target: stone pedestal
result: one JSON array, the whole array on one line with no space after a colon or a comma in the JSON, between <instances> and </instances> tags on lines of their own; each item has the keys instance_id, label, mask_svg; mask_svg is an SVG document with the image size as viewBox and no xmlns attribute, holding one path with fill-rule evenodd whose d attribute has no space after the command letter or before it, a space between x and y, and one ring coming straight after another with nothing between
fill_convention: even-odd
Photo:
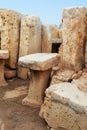
<instances>
[{"instance_id":1,"label":"stone pedestal","mask_svg":"<svg viewBox=\"0 0 87 130\"><path fill-rule=\"evenodd\" d=\"M55 54L45 53L36 53L38 54L33 54L29 55L19 58L19 65L25 67L30 68L31 74L29 89L29 91L28 95L25 99L24 98L22 102L25 106L26 105L37 107L40 106L43 102L43 98L45 93L44 93L46 88L48 87L49 81L51 70L51 69L53 66L58 64L60 56L59 55L54 53Z\"/></svg>"},{"instance_id":2,"label":"stone pedestal","mask_svg":"<svg viewBox=\"0 0 87 130\"><path fill-rule=\"evenodd\" d=\"M40 71L30 70L31 74L31 78L30 83L28 96L27 97L23 99L22 104L25 105L29 105L34 107L35 106L36 107L37 105L37 107L41 105L43 103L43 99L45 94L44 95L45 90L49 85L49 80L51 72L51 69L49 69L45 71Z\"/></svg>"},{"instance_id":3,"label":"stone pedestal","mask_svg":"<svg viewBox=\"0 0 87 130\"><path fill-rule=\"evenodd\" d=\"M0 86L6 86L7 85L7 81L6 83L4 76L4 71L5 59L8 59L9 58L9 54L7 50L0 50Z\"/></svg>"}]
</instances>

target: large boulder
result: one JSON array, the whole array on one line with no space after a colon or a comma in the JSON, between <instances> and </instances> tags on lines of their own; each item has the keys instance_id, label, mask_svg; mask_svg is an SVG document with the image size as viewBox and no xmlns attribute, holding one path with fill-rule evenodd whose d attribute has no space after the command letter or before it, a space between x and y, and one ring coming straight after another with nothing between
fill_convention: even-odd
<instances>
[{"instance_id":1,"label":"large boulder","mask_svg":"<svg viewBox=\"0 0 87 130\"><path fill-rule=\"evenodd\" d=\"M79 90L75 84L73 84L65 82L66 83L62 83L56 84L54 85L49 87L46 91L46 97L40 111L40 116L45 119L49 126L56 129L57 130L61 129L66 130L87 130L87 98L87 94Z\"/></svg>"}]
</instances>

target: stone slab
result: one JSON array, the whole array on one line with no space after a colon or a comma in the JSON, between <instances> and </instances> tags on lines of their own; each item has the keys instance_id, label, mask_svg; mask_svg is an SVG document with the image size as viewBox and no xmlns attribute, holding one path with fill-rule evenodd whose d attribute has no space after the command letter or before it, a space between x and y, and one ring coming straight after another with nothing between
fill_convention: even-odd
<instances>
[{"instance_id":1,"label":"stone slab","mask_svg":"<svg viewBox=\"0 0 87 130\"><path fill-rule=\"evenodd\" d=\"M21 66L29 68L35 70L42 70L43 71L53 67L54 66L58 64L60 57L60 55L56 53L34 53L36 54L27 55L23 57L20 57L19 59L19 63L18 61L19 66Z\"/></svg>"}]
</instances>

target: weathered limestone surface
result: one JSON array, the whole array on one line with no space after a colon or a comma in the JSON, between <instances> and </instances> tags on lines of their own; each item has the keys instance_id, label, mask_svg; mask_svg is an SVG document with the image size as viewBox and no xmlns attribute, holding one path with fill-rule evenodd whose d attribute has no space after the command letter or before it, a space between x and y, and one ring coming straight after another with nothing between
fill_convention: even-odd
<instances>
[{"instance_id":1,"label":"weathered limestone surface","mask_svg":"<svg viewBox=\"0 0 87 130\"><path fill-rule=\"evenodd\" d=\"M1 9L0 12L0 39L1 39L0 43L1 49L5 50L9 50L10 56L10 57L6 63L6 65L10 67L11 68L16 68L17 66L18 51L19 39L19 31L20 27L19 29L20 21L20 16L22 16L18 13L14 11Z\"/></svg>"},{"instance_id":2,"label":"weathered limestone surface","mask_svg":"<svg viewBox=\"0 0 87 130\"><path fill-rule=\"evenodd\" d=\"M51 84L51 85L56 84L62 82L67 82L73 79L72 78L72 77L74 73L74 72L75 71L66 69L64 70L65 69L61 69L56 71L55 71L52 77Z\"/></svg>"},{"instance_id":3,"label":"weathered limestone surface","mask_svg":"<svg viewBox=\"0 0 87 130\"><path fill-rule=\"evenodd\" d=\"M73 7L75 8L70 8L64 9L63 14L62 32L63 34L63 57L64 67L70 68L75 70L76 71L77 71L84 67L85 63L84 64L85 60L84 55L86 54L82 53L86 50L84 50L85 46L87 31L87 8L83 7Z\"/></svg>"},{"instance_id":4,"label":"weathered limestone surface","mask_svg":"<svg viewBox=\"0 0 87 130\"><path fill-rule=\"evenodd\" d=\"M59 61L60 63L60 55L56 53L37 53L29 55L28 55L21 57L20 57L18 62L19 66L21 66L35 70L41 70L42 71L47 70L53 67L53 66L58 64Z\"/></svg>"},{"instance_id":5,"label":"weathered limestone surface","mask_svg":"<svg viewBox=\"0 0 87 130\"><path fill-rule=\"evenodd\" d=\"M24 15L21 20L21 27L20 42L20 46L19 57L34 53L38 53L41 52L41 25L42 25L40 20L39 17L35 16L26 16Z\"/></svg>"},{"instance_id":6,"label":"weathered limestone surface","mask_svg":"<svg viewBox=\"0 0 87 130\"><path fill-rule=\"evenodd\" d=\"M7 84L6 80L5 82L4 74L5 60L9 58L9 54L8 50L0 50L0 86L6 86Z\"/></svg>"},{"instance_id":7,"label":"weathered limestone surface","mask_svg":"<svg viewBox=\"0 0 87 130\"><path fill-rule=\"evenodd\" d=\"M48 53L52 52L52 39L56 39L60 38L58 32L59 31L57 26L55 25L45 25L47 26L43 25L42 28L42 52L44 52ZM56 42L56 41L55 40L55 42Z\"/></svg>"},{"instance_id":8,"label":"weathered limestone surface","mask_svg":"<svg viewBox=\"0 0 87 130\"><path fill-rule=\"evenodd\" d=\"M87 72L83 72L81 76L79 76L81 77L77 79L73 79L72 83L76 84L78 88L82 91L86 92L87 94Z\"/></svg>"},{"instance_id":9,"label":"weathered limestone surface","mask_svg":"<svg viewBox=\"0 0 87 130\"><path fill-rule=\"evenodd\" d=\"M49 126L56 129L57 130L61 129L72 130L87 130L87 122L86 124L87 116L87 94L79 90L75 84L67 83L61 83L49 87L46 91L46 97L44 103L41 108L40 112L40 116L45 119Z\"/></svg>"},{"instance_id":10,"label":"weathered limestone surface","mask_svg":"<svg viewBox=\"0 0 87 130\"><path fill-rule=\"evenodd\" d=\"M33 54L22 57L19 58L19 63L18 61L19 66L21 66L29 68L31 73L29 88L29 92L27 97L23 99L22 103L24 104L22 105L27 105L35 107L39 107L43 102L44 93L46 88L49 86L49 82L51 73L51 70L53 66L57 65L60 59L60 55L56 53L36 53L38 54Z\"/></svg>"},{"instance_id":11,"label":"weathered limestone surface","mask_svg":"<svg viewBox=\"0 0 87 130\"><path fill-rule=\"evenodd\" d=\"M17 73L19 78L24 79L22 80L27 80L29 76L28 73L30 72L28 68L23 68L25 67L18 66L18 72Z\"/></svg>"}]
</instances>

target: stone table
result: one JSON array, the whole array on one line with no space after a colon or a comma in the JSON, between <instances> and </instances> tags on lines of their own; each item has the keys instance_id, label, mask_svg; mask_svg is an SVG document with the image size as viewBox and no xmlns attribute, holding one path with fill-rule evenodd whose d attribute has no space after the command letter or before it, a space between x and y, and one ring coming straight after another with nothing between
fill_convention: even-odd
<instances>
[{"instance_id":1,"label":"stone table","mask_svg":"<svg viewBox=\"0 0 87 130\"><path fill-rule=\"evenodd\" d=\"M0 86L6 86L7 84L6 80L5 82L4 74L4 70L5 60L9 58L9 54L8 50L0 50Z\"/></svg>"},{"instance_id":2,"label":"stone table","mask_svg":"<svg viewBox=\"0 0 87 130\"><path fill-rule=\"evenodd\" d=\"M26 67L30 69L31 75L29 87L29 92L27 97L23 99L22 103L24 104L22 105L27 105L36 107L40 106L43 102L43 100L45 93L44 93L46 88L49 86L49 81L52 67L58 64L60 57L60 55L56 53L34 53L36 54L32 54L24 56L19 58L19 63L18 61L19 66Z\"/></svg>"}]
</instances>

